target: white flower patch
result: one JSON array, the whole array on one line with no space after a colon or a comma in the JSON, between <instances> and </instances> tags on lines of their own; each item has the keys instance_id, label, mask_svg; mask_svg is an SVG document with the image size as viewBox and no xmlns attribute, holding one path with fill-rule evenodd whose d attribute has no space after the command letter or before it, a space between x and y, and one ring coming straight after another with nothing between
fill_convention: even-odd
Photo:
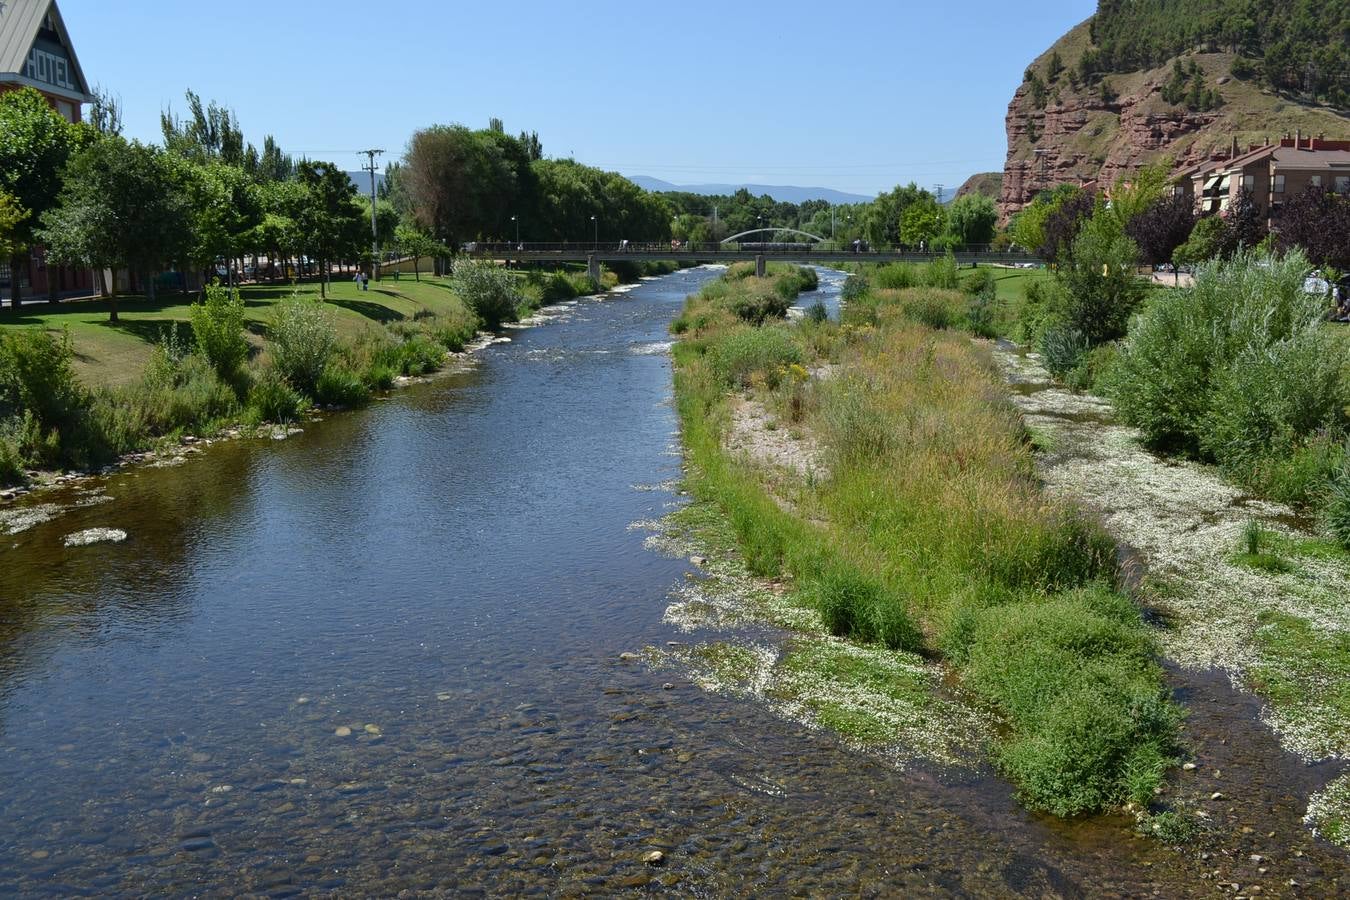
<instances>
[{"instance_id":1,"label":"white flower patch","mask_svg":"<svg viewBox=\"0 0 1350 900\"><path fill-rule=\"evenodd\" d=\"M1350 567L1337 560L1299 558L1293 573L1265 572L1234 563L1247 520L1257 518L1265 529L1294 538L1307 538L1281 523L1293 518L1293 510L1279 504L1248 499L1214 470L1193 462L1162 460L1143 449L1134 428L1072 419L1085 414L1110 413L1109 403L1052 386L1033 394L1013 396L1029 425L1046 435L1055 449L1040 460L1040 473L1048 492L1097 511L1113 537L1144 555L1150 572L1176 588L1166 601L1171 626L1157 635L1167 656L1186 668L1222 668L1238 688L1245 689L1250 671L1271 664L1256 637L1262 612L1293 616L1325 634L1350 630ZM1262 716L1287 748L1309 759L1350 754L1350 724L1339 720L1331 707L1313 703L1266 707ZM994 354L1006 376L1018 383L1050 384L1048 376L1031 357L997 349ZM1317 675L1287 672L1302 683L1304 696L1317 696Z\"/></svg>"},{"instance_id":2,"label":"white flower patch","mask_svg":"<svg viewBox=\"0 0 1350 900\"><path fill-rule=\"evenodd\" d=\"M1342 846L1350 847L1350 773L1333 781L1323 790L1313 795L1310 799L1304 821L1314 832L1325 839Z\"/></svg>"}]
</instances>

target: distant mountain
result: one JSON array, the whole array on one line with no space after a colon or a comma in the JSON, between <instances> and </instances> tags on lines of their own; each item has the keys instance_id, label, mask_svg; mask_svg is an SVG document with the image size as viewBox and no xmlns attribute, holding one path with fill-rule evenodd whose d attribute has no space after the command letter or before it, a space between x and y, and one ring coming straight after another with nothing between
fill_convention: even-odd
<instances>
[{"instance_id":1,"label":"distant mountain","mask_svg":"<svg viewBox=\"0 0 1350 900\"><path fill-rule=\"evenodd\" d=\"M365 171L345 172L356 188L359 195L368 197L370 190L370 174ZM375 178L377 192L382 187L384 180L384 174L377 172Z\"/></svg>"},{"instance_id":2,"label":"distant mountain","mask_svg":"<svg viewBox=\"0 0 1350 900\"><path fill-rule=\"evenodd\" d=\"M1000 198L1003 174L1002 172L991 172L973 175L960 187L952 198L950 202L970 194L977 194L986 196L996 201Z\"/></svg>"},{"instance_id":3,"label":"distant mountain","mask_svg":"<svg viewBox=\"0 0 1350 900\"><path fill-rule=\"evenodd\" d=\"M630 181L651 192L684 192L705 195L730 195L744 187L754 196L768 195L778 202L799 203L809 200L823 200L833 204L850 204L870 202L874 197L848 193L821 187L811 187L751 184L718 184L678 185L648 176L628 176Z\"/></svg>"}]
</instances>

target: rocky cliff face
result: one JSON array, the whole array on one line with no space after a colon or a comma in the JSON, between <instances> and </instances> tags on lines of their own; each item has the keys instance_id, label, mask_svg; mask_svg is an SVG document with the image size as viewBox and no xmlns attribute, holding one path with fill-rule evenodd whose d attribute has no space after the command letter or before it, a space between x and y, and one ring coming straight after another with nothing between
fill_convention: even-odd
<instances>
[{"instance_id":1,"label":"rocky cliff face","mask_svg":"<svg viewBox=\"0 0 1350 900\"><path fill-rule=\"evenodd\" d=\"M1331 138L1350 138L1350 120L1329 108L1301 105L1231 77L1231 54L1189 54L1184 62L1195 61L1204 71L1205 82L1221 94L1224 104L1213 111L1198 112L1164 102L1161 92L1171 75L1172 62L1148 71L1108 75L1104 83L1073 84L1066 70L1051 78L1049 61L1054 52L1070 68L1089 45L1087 22L1071 31L1031 65L1028 71L1037 74L1046 88L1040 104L1030 82L1023 82L1010 103L1006 120L1008 150L999 202L1001 216L1005 221L1042 190L1062 184L1096 181L1106 185L1144 165L1167 160L1175 171L1226 151L1236 141L1244 149L1300 130L1306 135L1322 133Z\"/></svg>"}]
</instances>

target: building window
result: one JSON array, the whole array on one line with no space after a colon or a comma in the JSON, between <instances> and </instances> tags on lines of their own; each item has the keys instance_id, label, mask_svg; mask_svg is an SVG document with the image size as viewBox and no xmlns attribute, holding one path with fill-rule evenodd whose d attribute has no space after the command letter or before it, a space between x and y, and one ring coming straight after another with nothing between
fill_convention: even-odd
<instances>
[{"instance_id":1,"label":"building window","mask_svg":"<svg viewBox=\"0 0 1350 900\"><path fill-rule=\"evenodd\" d=\"M1246 191L1253 191L1255 187L1255 175L1244 175L1242 178L1242 189Z\"/></svg>"},{"instance_id":2,"label":"building window","mask_svg":"<svg viewBox=\"0 0 1350 900\"><path fill-rule=\"evenodd\" d=\"M76 121L75 116L75 106L67 101L56 101L56 109L67 121L72 123Z\"/></svg>"},{"instance_id":3,"label":"building window","mask_svg":"<svg viewBox=\"0 0 1350 900\"><path fill-rule=\"evenodd\" d=\"M1337 193L1344 194L1350 194L1350 176L1336 176L1335 183L1335 189Z\"/></svg>"},{"instance_id":4,"label":"building window","mask_svg":"<svg viewBox=\"0 0 1350 900\"><path fill-rule=\"evenodd\" d=\"M1273 192L1277 194L1282 194L1285 190L1285 175L1276 175L1274 177Z\"/></svg>"},{"instance_id":5,"label":"building window","mask_svg":"<svg viewBox=\"0 0 1350 900\"><path fill-rule=\"evenodd\" d=\"M1311 188L1321 188L1323 184L1322 177L1321 175L1312 175L1310 181Z\"/></svg>"}]
</instances>

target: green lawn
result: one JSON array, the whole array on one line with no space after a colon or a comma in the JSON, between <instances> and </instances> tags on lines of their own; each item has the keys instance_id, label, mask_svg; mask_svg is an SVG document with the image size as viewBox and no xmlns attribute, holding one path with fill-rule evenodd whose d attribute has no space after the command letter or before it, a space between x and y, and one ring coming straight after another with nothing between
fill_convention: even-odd
<instances>
[{"instance_id":1,"label":"green lawn","mask_svg":"<svg viewBox=\"0 0 1350 900\"><path fill-rule=\"evenodd\" d=\"M0 310L0 330L37 326L58 332L67 327L73 339L77 374L87 386L124 384L138 379L163 331L190 320L190 308L196 294L163 296L150 303L142 296L127 295L118 298L119 323L108 322L109 302L93 301L55 305L30 305L17 312L6 306ZM328 301L342 337L351 339L372 326L410 318L423 310L439 316L460 309L460 301L451 291L448 280L424 275L419 283L411 275L371 284L369 292L360 292L354 283L343 279L329 284ZM296 294L317 297L320 288L316 281L299 284L251 285L240 289L247 306L247 326L255 343L261 345L270 316L270 307L282 299Z\"/></svg>"},{"instance_id":2,"label":"green lawn","mask_svg":"<svg viewBox=\"0 0 1350 900\"><path fill-rule=\"evenodd\" d=\"M1000 305L1004 305L1021 299L1028 284L1038 281L1049 281L1054 275L1048 268L1021 269L987 266L981 266L979 269L993 273ZM960 274L963 279L969 276L973 269L961 269Z\"/></svg>"}]
</instances>

